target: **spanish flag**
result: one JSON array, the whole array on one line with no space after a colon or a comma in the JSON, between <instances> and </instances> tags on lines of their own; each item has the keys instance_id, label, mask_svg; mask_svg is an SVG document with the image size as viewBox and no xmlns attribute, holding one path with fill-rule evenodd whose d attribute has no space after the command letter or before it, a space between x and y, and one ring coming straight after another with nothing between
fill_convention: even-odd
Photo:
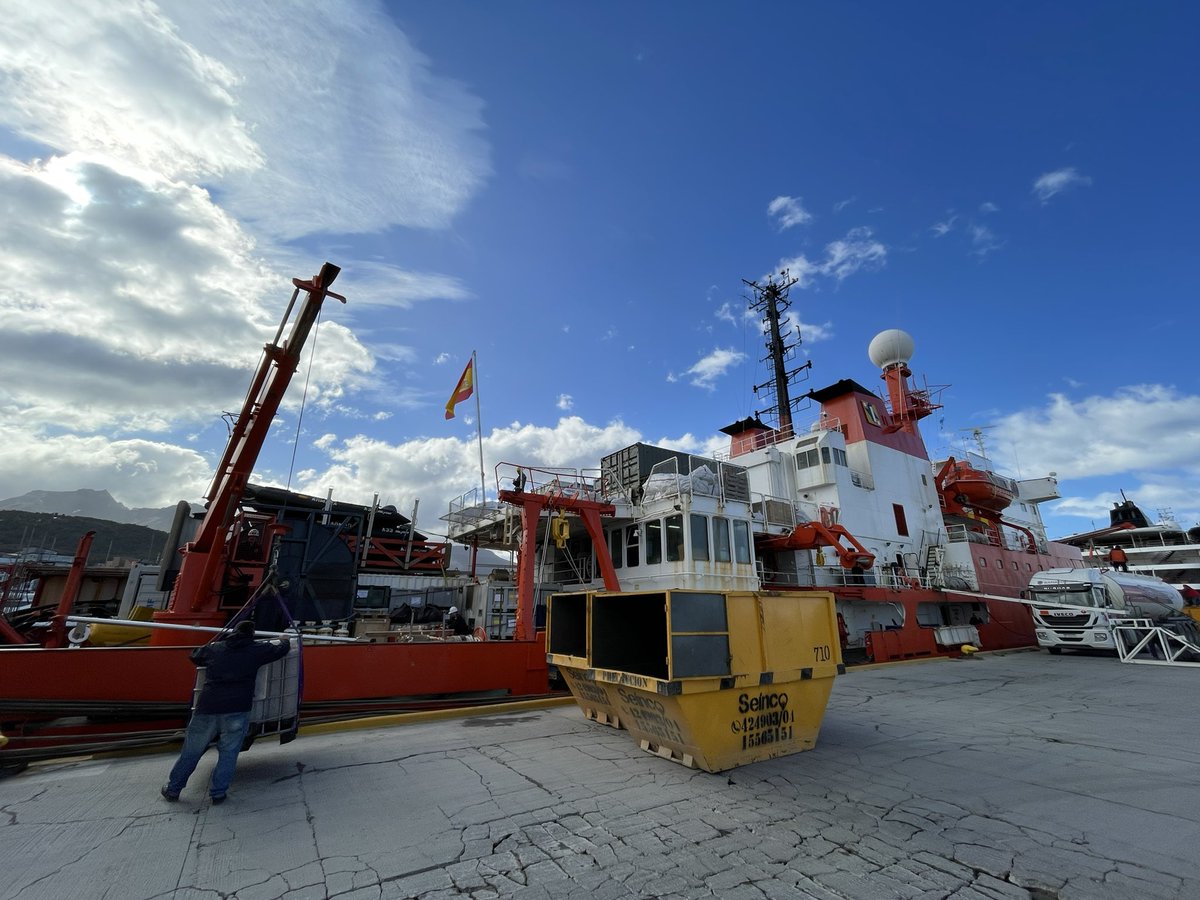
<instances>
[{"instance_id":1,"label":"spanish flag","mask_svg":"<svg viewBox=\"0 0 1200 900\"><path fill-rule=\"evenodd\" d=\"M454 417L454 409L457 404L465 401L472 396L474 388L474 377L473 368L474 358L472 357L463 372L446 406L445 418L450 419Z\"/></svg>"}]
</instances>

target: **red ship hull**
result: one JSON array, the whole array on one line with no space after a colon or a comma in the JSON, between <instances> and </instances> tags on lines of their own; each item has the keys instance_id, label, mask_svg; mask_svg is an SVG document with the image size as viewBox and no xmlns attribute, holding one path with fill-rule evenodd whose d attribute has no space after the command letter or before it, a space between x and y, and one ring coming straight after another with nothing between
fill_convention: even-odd
<instances>
[{"instance_id":1,"label":"red ship hull","mask_svg":"<svg viewBox=\"0 0 1200 900\"><path fill-rule=\"evenodd\" d=\"M189 659L190 647L6 648L0 651L0 682L5 688L0 704L0 732L9 740L0 752L0 762L96 749L153 732L171 732L185 725L196 671ZM442 642L308 645L304 646L301 721L367 711L392 712L408 709L445 707L482 697L498 699L546 695L549 686L543 631L532 641Z\"/></svg>"}]
</instances>

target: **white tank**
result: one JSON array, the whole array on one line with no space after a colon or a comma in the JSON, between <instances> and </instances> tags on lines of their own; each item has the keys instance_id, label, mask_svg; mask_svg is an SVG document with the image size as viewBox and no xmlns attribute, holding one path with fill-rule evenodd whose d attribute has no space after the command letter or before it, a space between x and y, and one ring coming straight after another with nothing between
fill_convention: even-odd
<instances>
[{"instance_id":1,"label":"white tank","mask_svg":"<svg viewBox=\"0 0 1200 900\"><path fill-rule=\"evenodd\" d=\"M1181 593L1175 588L1157 577L1114 571L1102 573L1109 596L1117 608L1123 607L1136 615L1153 619L1159 619L1180 614L1184 605Z\"/></svg>"}]
</instances>

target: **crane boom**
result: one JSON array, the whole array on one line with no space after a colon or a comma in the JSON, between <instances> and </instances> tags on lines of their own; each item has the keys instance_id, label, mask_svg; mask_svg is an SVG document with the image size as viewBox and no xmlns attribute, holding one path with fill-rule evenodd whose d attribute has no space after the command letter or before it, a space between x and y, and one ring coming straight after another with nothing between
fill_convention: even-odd
<instances>
[{"instance_id":1,"label":"crane boom","mask_svg":"<svg viewBox=\"0 0 1200 900\"><path fill-rule=\"evenodd\" d=\"M226 615L220 608L220 589L229 558L228 533L273 420L298 364L302 349L318 317L325 297L332 296L344 303L346 298L329 290L341 269L327 261L310 281L293 278L294 292L272 343L267 343L207 494L207 511L193 540L182 548L183 560L171 594L167 609L155 614L155 621L209 626L224 624ZM296 315L287 337L281 341L294 309ZM296 303L301 293L305 294L297 310Z\"/></svg>"}]
</instances>

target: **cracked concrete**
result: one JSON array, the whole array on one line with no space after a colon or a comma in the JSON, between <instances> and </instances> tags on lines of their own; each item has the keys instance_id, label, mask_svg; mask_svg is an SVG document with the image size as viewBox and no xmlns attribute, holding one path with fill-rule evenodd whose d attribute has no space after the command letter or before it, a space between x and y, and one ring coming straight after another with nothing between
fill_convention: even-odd
<instances>
[{"instance_id":1,"label":"cracked concrete","mask_svg":"<svg viewBox=\"0 0 1200 900\"><path fill-rule=\"evenodd\" d=\"M43 764L0 782L0 900L175 898L179 900L390 900L394 898L611 898L644 897L1062 900L1077 898L1190 898L1200 895L1194 835L1200 832L1200 707L1192 670L1122 666L1114 660L1019 653L961 662L942 661L853 672L838 679L816 750L715 775L691 771L639 751L626 734L588 723L574 707L301 738L290 745L259 744L243 755L228 802L216 808L208 802L204 783L214 761L207 756L179 803L167 805L157 794L173 759L167 755Z\"/></svg>"}]
</instances>

